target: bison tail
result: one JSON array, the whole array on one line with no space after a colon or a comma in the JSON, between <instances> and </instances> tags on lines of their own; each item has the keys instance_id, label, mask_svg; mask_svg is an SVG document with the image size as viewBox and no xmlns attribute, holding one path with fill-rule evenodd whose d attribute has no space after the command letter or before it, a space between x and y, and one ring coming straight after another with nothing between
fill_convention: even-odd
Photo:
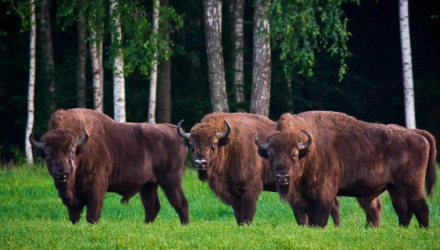
<instances>
[{"instance_id":1,"label":"bison tail","mask_svg":"<svg viewBox=\"0 0 440 250\"><path fill-rule=\"evenodd\" d=\"M430 145L430 147L428 165L425 178L425 188L428 195L428 196L432 197L432 192L435 185L437 179L436 166L436 142L434 136L428 132L424 130L418 130L417 128L416 132L421 135L425 137L428 141Z\"/></svg>"}]
</instances>

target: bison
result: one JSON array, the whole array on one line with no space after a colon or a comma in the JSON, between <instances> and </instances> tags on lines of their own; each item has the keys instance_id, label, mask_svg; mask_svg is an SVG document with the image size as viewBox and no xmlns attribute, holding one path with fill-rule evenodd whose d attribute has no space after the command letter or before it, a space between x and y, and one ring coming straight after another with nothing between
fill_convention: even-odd
<instances>
[{"instance_id":1,"label":"bison","mask_svg":"<svg viewBox=\"0 0 440 250\"><path fill-rule=\"evenodd\" d=\"M434 137L425 130L407 129L397 125L386 125L363 122L342 113L319 111L311 111L295 115L283 114L277 123L277 131L268 136L265 143L260 143L256 134L255 139L259 155L269 160L272 173L277 183L277 189L282 199L289 201L297 210L308 214L311 224L324 227L329 216L334 198L338 196L351 196L363 198L367 205L387 189L389 193L393 206L398 216L399 224L403 226L408 226L414 213L421 227L429 227L429 211L423 190L424 183L428 195L432 195L432 191L437 178L435 169L436 147ZM301 140L297 134L301 128L307 136L307 141Z\"/></svg>"},{"instance_id":2,"label":"bison","mask_svg":"<svg viewBox=\"0 0 440 250\"><path fill-rule=\"evenodd\" d=\"M181 132L180 126L183 120L177 125L177 132L184 140L185 145L191 148L193 158L200 180L208 182L210 187L219 198L226 204L232 206L236 220L238 225L248 224L252 222L256 209L257 200L261 191L269 191L276 192L276 183L271 174L268 161L259 157L253 141L254 133L264 129L262 136L274 132L276 127L274 122L262 116L244 113L213 113L204 117L201 122L193 127L190 133ZM336 227L340 224L339 213L339 203L335 197L332 215ZM295 217L299 225L308 225L307 215L294 210ZM370 212L377 216L377 211Z\"/></svg>"},{"instance_id":3,"label":"bison","mask_svg":"<svg viewBox=\"0 0 440 250\"><path fill-rule=\"evenodd\" d=\"M106 192L114 192L123 196L122 201L127 201L139 191L145 211L145 223L154 221L160 209L160 205L157 190L160 185L169 201L178 214L182 224L189 224L188 203L181 186L184 167L188 149L182 145L182 140L175 132L177 126L169 124L127 123L117 123L109 117L96 111L84 109L71 109L69 110L59 110L52 114L49 124L49 131L41 137L39 142L34 139L33 134L28 138L34 147L36 155L44 157L49 173L54 180L54 184L63 203L67 208L70 221L74 224L78 222L84 206L87 206L86 220L90 223L95 223L99 220Z\"/></svg>"}]
</instances>

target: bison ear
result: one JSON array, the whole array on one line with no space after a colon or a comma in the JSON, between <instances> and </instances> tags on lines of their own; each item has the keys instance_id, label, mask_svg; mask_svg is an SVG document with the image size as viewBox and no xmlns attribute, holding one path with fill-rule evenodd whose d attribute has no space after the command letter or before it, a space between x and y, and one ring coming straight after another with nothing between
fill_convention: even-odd
<instances>
[{"instance_id":1,"label":"bison ear","mask_svg":"<svg viewBox=\"0 0 440 250\"><path fill-rule=\"evenodd\" d=\"M266 150L259 148L258 149L258 154L262 157L268 159L268 157L267 150Z\"/></svg>"},{"instance_id":2,"label":"bison ear","mask_svg":"<svg viewBox=\"0 0 440 250\"><path fill-rule=\"evenodd\" d=\"M218 145L219 147L227 145L230 141L230 138L226 137L224 138L223 138L218 141Z\"/></svg>"},{"instance_id":3,"label":"bison ear","mask_svg":"<svg viewBox=\"0 0 440 250\"><path fill-rule=\"evenodd\" d=\"M308 154L309 150L306 148L307 149L299 150L299 159L301 160L303 158Z\"/></svg>"},{"instance_id":4,"label":"bison ear","mask_svg":"<svg viewBox=\"0 0 440 250\"><path fill-rule=\"evenodd\" d=\"M38 157L43 158L45 157L44 152L43 150L36 148L34 148L34 154Z\"/></svg>"},{"instance_id":5,"label":"bison ear","mask_svg":"<svg viewBox=\"0 0 440 250\"><path fill-rule=\"evenodd\" d=\"M189 139L183 139L183 143L186 147L190 147Z\"/></svg>"},{"instance_id":6,"label":"bison ear","mask_svg":"<svg viewBox=\"0 0 440 250\"><path fill-rule=\"evenodd\" d=\"M79 155L85 152L86 152L87 149L85 145L81 146L77 146L76 151L76 155Z\"/></svg>"}]
</instances>

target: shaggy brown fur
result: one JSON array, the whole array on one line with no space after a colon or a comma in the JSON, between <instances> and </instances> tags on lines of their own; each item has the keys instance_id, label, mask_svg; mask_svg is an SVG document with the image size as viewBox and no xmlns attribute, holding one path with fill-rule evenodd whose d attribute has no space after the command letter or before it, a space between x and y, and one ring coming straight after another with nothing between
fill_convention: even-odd
<instances>
[{"instance_id":1,"label":"shaggy brown fur","mask_svg":"<svg viewBox=\"0 0 440 250\"><path fill-rule=\"evenodd\" d=\"M58 110L53 114L49 123L49 130L40 140L46 144L44 150L35 149L36 154L45 158L48 169L53 178L60 197L68 209L69 217L72 223L78 222L84 206L87 206L87 221L94 224L99 220L106 192L114 192L123 196L121 202L126 202L139 191L145 210L145 222L154 222L160 208L157 190L160 185L179 216L182 224L189 224L188 203L181 187L184 165L188 149L182 145L181 139L176 133L176 126L169 124L160 124L154 125L146 123L139 124L133 123L117 123L104 114L85 109ZM83 128L87 128L90 138L81 148L77 148L74 141L84 136ZM54 175L60 172L67 172L68 177L67 181L58 181Z\"/></svg>"},{"instance_id":2,"label":"shaggy brown fur","mask_svg":"<svg viewBox=\"0 0 440 250\"><path fill-rule=\"evenodd\" d=\"M367 123L341 113L320 111L312 111L295 115L285 114L280 118L277 124L277 131L267 138L268 150L259 150L260 156L269 157L274 177L278 174L290 176L290 185L282 187L278 186L278 190L282 198L294 204L295 209L308 213L312 223L322 227L326 225L330 212L332 202L336 195L362 197L366 205L385 190L389 191L395 211L398 215L400 225L408 226L414 213L421 227L429 227L428 211L423 190L424 182L428 194L431 194L436 180L435 163L436 151L434 138L427 131L406 129L397 125L387 125ZM313 137L312 143L309 148L301 152L298 148L298 135L300 128L308 131Z\"/></svg>"},{"instance_id":3,"label":"shaggy brown fur","mask_svg":"<svg viewBox=\"0 0 440 250\"><path fill-rule=\"evenodd\" d=\"M251 223L256 209L256 205L259 194L263 191L276 191L275 182L271 174L268 161L257 156L257 150L254 145L253 139L256 132L264 129L261 138L275 131L275 123L265 117L246 113L214 113L206 116L202 119L201 123L197 124L191 129L190 138L185 140L185 144L193 149L193 160L207 160L207 165L206 169L199 169L199 178L203 181L208 181L210 187L214 192L225 203L232 206L236 220L239 225ZM307 215L294 211L294 214L298 224L303 225L308 225ZM339 215L339 204L336 198L332 216L335 224L338 226L340 222ZM231 134L226 138L218 139L217 133L226 131L225 120L230 123L232 130Z\"/></svg>"}]
</instances>

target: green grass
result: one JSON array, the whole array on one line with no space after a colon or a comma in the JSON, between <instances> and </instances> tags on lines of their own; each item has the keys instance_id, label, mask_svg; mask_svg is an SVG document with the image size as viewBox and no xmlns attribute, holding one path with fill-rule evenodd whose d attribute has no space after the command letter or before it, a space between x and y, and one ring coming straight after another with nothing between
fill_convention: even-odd
<instances>
[{"instance_id":1,"label":"green grass","mask_svg":"<svg viewBox=\"0 0 440 250\"><path fill-rule=\"evenodd\" d=\"M197 179L197 172L186 170L184 181L184 190L190 205L190 226L181 226L177 215L160 191L160 199L162 208L155 223L147 225L143 223L144 215L143 209L138 195L132 198L129 205L120 205L120 196L111 193L107 194L100 222L96 226L86 223L84 215L79 224L73 226L68 219L67 211L58 196L51 179L45 168L17 167L11 170L0 170L0 249L139 249L210 249L214 248L227 249L402 249L440 249L440 184L434 192L434 198L427 201L430 208L430 228L426 230L418 228L418 223L414 217L409 228L402 228L398 226L397 216L394 212L388 195L384 193L381 197L384 204L380 229L365 229L365 214L353 198L340 198L341 218L341 228L335 228L331 221L325 229L315 228L305 228L297 226L289 205L280 201L276 193L265 193L260 197L254 223L250 226L238 227L235 222L232 209L219 201L210 190L208 186Z\"/></svg>"}]
</instances>

